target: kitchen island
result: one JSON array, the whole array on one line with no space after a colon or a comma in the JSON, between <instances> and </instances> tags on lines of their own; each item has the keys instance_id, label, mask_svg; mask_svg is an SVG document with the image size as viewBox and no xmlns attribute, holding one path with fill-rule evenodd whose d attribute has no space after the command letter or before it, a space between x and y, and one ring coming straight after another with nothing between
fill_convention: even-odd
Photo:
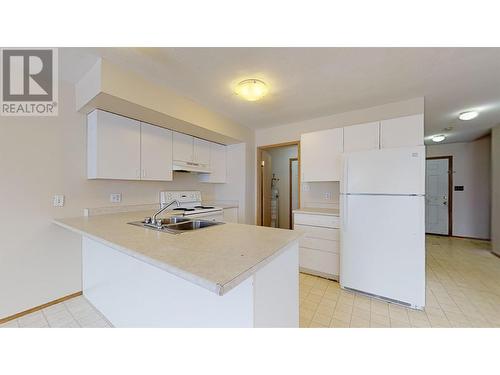
<instances>
[{"instance_id":1,"label":"kitchen island","mask_svg":"<svg viewBox=\"0 0 500 375\"><path fill-rule=\"evenodd\" d=\"M128 224L152 213L150 212L127 212L84 217L58 219L53 222L82 236L82 261L83 295L116 327L298 327L298 241L300 234L294 231L240 224L229 223L178 234L166 233Z\"/></svg>"}]
</instances>

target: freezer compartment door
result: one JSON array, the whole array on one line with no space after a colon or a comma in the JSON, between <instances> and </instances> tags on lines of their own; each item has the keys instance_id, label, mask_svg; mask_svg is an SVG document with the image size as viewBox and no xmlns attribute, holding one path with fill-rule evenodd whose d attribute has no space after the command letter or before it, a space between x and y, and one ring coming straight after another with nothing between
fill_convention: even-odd
<instances>
[{"instance_id":1,"label":"freezer compartment door","mask_svg":"<svg viewBox=\"0 0 500 375\"><path fill-rule=\"evenodd\" d=\"M342 221L341 226L340 282L342 286L405 303L418 308L423 308L425 304L425 208L424 197L418 196L354 196L348 195L342 197L341 206Z\"/></svg>"},{"instance_id":2,"label":"freezer compartment door","mask_svg":"<svg viewBox=\"0 0 500 375\"><path fill-rule=\"evenodd\" d=\"M399 148L349 153L343 156L343 179L341 185L341 192L349 194L410 194L423 195L425 192L425 146L407 148Z\"/></svg>"}]
</instances>

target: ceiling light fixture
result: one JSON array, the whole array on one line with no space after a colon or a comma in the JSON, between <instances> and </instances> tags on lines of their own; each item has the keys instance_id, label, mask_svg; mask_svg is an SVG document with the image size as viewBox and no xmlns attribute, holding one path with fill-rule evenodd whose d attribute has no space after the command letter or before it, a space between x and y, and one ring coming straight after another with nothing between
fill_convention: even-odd
<instances>
[{"instance_id":1,"label":"ceiling light fixture","mask_svg":"<svg viewBox=\"0 0 500 375\"><path fill-rule=\"evenodd\" d=\"M432 137L432 141L438 143L443 141L447 138L446 137L445 135L437 135Z\"/></svg>"},{"instance_id":2,"label":"ceiling light fixture","mask_svg":"<svg viewBox=\"0 0 500 375\"><path fill-rule=\"evenodd\" d=\"M257 79L247 79L238 83L235 90L236 94L249 101L256 101L264 97L268 92L268 88L265 82Z\"/></svg>"},{"instance_id":3,"label":"ceiling light fixture","mask_svg":"<svg viewBox=\"0 0 500 375\"><path fill-rule=\"evenodd\" d=\"M471 120L477 117L478 116L478 112L476 111L466 111L468 112L464 112L460 113L459 118L461 120L466 121Z\"/></svg>"}]
</instances>

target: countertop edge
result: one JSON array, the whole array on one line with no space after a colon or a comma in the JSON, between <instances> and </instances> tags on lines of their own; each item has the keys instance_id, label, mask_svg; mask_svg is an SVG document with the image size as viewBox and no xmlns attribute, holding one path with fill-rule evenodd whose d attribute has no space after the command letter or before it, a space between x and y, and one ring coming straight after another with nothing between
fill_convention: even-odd
<instances>
[{"instance_id":1,"label":"countertop edge","mask_svg":"<svg viewBox=\"0 0 500 375\"><path fill-rule=\"evenodd\" d=\"M221 295L226 293L238 285L249 277L254 274L260 269L264 267L275 259L284 252L287 247L299 241L299 240L303 235L301 236L292 241L291 241L283 246L270 256L262 260L258 263L244 272L234 278L223 285L220 285L221 289Z\"/></svg>"}]
</instances>

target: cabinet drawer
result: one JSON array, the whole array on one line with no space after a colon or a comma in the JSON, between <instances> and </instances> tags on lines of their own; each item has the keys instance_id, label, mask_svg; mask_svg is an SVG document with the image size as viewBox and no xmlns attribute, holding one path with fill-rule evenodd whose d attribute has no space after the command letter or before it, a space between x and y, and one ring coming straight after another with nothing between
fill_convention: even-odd
<instances>
[{"instance_id":1,"label":"cabinet drawer","mask_svg":"<svg viewBox=\"0 0 500 375\"><path fill-rule=\"evenodd\" d=\"M339 241L340 235L340 230L335 228L330 228L310 226L305 225L295 224L293 229L297 229L306 232L306 237L311 238L318 238L333 241Z\"/></svg>"},{"instance_id":2,"label":"cabinet drawer","mask_svg":"<svg viewBox=\"0 0 500 375\"><path fill-rule=\"evenodd\" d=\"M335 241L327 240L316 238L312 238L304 237L299 240L299 245L306 248L320 250L333 253L339 253L339 242Z\"/></svg>"},{"instance_id":3,"label":"cabinet drawer","mask_svg":"<svg viewBox=\"0 0 500 375\"><path fill-rule=\"evenodd\" d=\"M317 215L298 213L294 213L294 223L296 224L316 226L322 227L333 228L339 228L339 217L335 216L321 215Z\"/></svg>"},{"instance_id":4,"label":"cabinet drawer","mask_svg":"<svg viewBox=\"0 0 500 375\"><path fill-rule=\"evenodd\" d=\"M299 263L300 267L325 274L335 276L339 276L339 258L338 254L331 253L318 250L311 249L299 247Z\"/></svg>"}]
</instances>

